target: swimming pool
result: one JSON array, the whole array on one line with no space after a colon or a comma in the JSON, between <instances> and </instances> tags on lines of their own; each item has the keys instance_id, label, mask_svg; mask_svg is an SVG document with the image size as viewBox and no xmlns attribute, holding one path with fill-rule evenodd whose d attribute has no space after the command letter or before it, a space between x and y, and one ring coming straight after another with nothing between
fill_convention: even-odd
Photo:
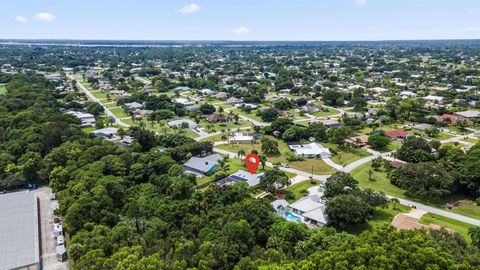
<instances>
[{"instance_id":1,"label":"swimming pool","mask_svg":"<svg viewBox=\"0 0 480 270\"><path fill-rule=\"evenodd\" d=\"M284 214L285 218L292 221L299 222L301 221L301 218L299 216L295 215L288 211L285 211Z\"/></svg>"}]
</instances>

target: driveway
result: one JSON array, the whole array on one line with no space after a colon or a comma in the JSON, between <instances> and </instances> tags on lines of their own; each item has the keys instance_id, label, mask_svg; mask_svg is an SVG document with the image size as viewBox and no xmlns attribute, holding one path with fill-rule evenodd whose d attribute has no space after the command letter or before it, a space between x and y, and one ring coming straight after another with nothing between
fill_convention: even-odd
<instances>
[{"instance_id":1,"label":"driveway","mask_svg":"<svg viewBox=\"0 0 480 270\"><path fill-rule=\"evenodd\" d=\"M56 239L54 233L53 216L54 218L53 212L55 208L58 208L58 201L50 200L50 195L51 189L48 187L42 187L34 191L38 197L39 203L39 218L41 241L41 260L43 269L48 270L68 270L68 262L61 262L57 261L56 256Z\"/></svg>"}]
</instances>

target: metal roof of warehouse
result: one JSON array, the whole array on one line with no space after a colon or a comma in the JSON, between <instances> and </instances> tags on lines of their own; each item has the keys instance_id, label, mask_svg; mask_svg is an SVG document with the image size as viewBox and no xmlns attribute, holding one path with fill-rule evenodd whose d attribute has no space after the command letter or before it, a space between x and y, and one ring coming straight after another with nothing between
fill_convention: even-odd
<instances>
[{"instance_id":1,"label":"metal roof of warehouse","mask_svg":"<svg viewBox=\"0 0 480 270\"><path fill-rule=\"evenodd\" d=\"M0 270L16 268L39 264L39 242L38 219L38 204L36 195L33 192L24 191L4 194L0 194Z\"/></svg>"}]
</instances>

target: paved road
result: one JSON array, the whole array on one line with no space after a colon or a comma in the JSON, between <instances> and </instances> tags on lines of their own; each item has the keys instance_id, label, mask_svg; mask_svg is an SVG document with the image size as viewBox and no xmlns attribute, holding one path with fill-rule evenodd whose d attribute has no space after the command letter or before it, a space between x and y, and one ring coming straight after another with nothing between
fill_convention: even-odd
<instances>
[{"instance_id":1,"label":"paved road","mask_svg":"<svg viewBox=\"0 0 480 270\"><path fill-rule=\"evenodd\" d=\"M344 167L336 163L330 158L322 158L322 159L325 163L331 167L335 168L337 170L342 170Z\"/></svg>"},{"instance_id":2,"label":"paved road","mask_svg":"<svg viewBox=\"0 0 480 270\"><path fill-rule=\"evenodd\" d=\"M54 234L53 217L54 217L53 212L54 208L58 208L58 201L51 201L49 195L52 190L48 187L42 187L34 191L38 197L40 210L39 213L40 217L41 253L41 260L43 269L48 270L68 270L68 262L61 262L57 261L56 256L56 239Z\"/></svg>"},{"instance_id":3,"label":"paved road","mask_svg":"<svg viewBox=\"0 0 480 270\"><path fill-rule=\"evenodd\" d=\"M119 118L112 113L109 108L108 108L96 97L83 85L78 81L77 80L77 85L90 99L99 104L103 107L106 114L109 118L113 118L115 121L115 123L121 126L126 127L130 127L130 125L125 123ZM76 80L76 79L73 75L69 75L69 78L72 80Z\"/></svg>"},{"instance_id":4,"label":"paved road","mask_svg":"<svg viewBox=\"0 0 480 270\"><path fill-rule=\"evenodd\" d=\"M438 215L446 217L473 225L480 226L480 220L468 217L451 212L443 210L433 207L429 206L419 203L399 198L397 198L402 205L410 206L416 206L417 209L429 212ZM387 195L387 197L391 198L395 198L395 197Z\"/></svg>"}]
</instances>

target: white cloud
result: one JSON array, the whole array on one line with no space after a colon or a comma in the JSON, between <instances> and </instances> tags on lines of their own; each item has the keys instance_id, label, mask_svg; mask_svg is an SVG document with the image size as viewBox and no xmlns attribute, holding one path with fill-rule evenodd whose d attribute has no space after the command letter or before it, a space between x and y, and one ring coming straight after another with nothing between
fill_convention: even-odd
<instances>
[{"instance_id":1,"label":"white cloud","mask_svg":"<svg viewBox=\"0 0 480 270\"><path fill-rule=\"evenodd\" d=\"M37 21L46 22L50 22L55 20L58 18L55 15L43 12L39 13L37 13L37 14L33 16L33 19Z\"/></svg>"},{"instance_id":2,"label":"white cloud","mask_svg":"<svg viewBox=\"0 0 480 270\"><path fill-rule=\"evenodd\" d=\"M179 9L179 12L183 14L190 14L198 12L200 10L200 6L198 4L194 3L192 3Z\"/></svg>"},{"instance_id":3,"label":"white cloud","mask_svg":"<svg viewBox=\"0 0 480 270\"><path fill-rule=\"evenodd\" d=\"M362 6L366 4L366 0L355 0L355 4L358 6Z\"/></svg>"},{"instance_id":4,"label":"white cloud","mask_svg":"<svg viewBox=\"0 0 480 270\"><path fill-rule=\"evenodd\" d=\"M235 33L240 34L245 34L250 32L250 31L247 27L243 26L238 27L240 28L234 30Z\"/></svg>"},{"instance_id":5,"label":"white cloud","mask_svg":"<svg viewBox=\"0 0 480 270\"><path fill-rule=\"evenodd\" d=\"M22 16L17 16L14 18L14 22L18 24L23 24L27 22L27 18L26 18Z\"/></svg>"},{"instance_id":6,"label":"white cloud","mask_svg":"<svg viewBox=\"0 0 480 270\"><path fill-rule=\"evenodd\" d=\"M475 32L480 30L480 27L476 27L470 26L471 27L466 27L461 29L462 32Z\"/></svg>"}]
</instances>

